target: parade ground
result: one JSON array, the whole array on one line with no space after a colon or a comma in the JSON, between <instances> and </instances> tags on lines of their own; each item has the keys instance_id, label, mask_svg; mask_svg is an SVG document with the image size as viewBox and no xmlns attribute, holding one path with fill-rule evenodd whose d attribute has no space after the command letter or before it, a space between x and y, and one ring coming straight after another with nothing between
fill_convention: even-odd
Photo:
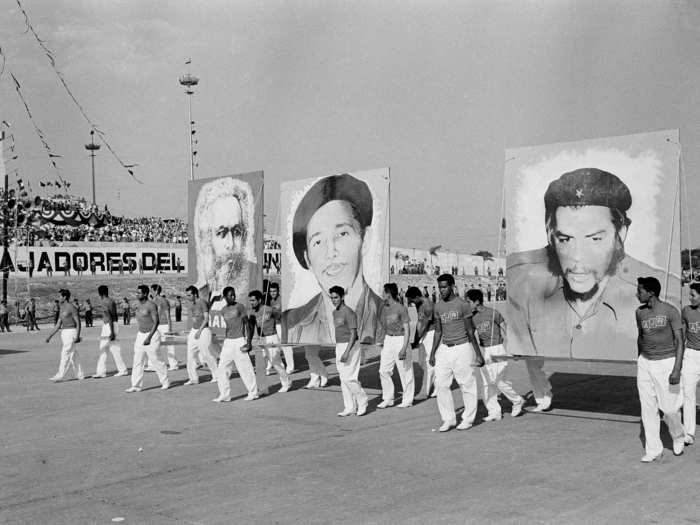
<instances>
[{"instance_id":1,"label":"parade ground","mask_svg":"<svg viewBox=\"0 0 700 525\"><path fill-rule=\"evenodd\" d=\"M638 403L633 364L548 362L544 369L553 374L554 408L550 412L510 418L507 400L502 421L478 423L485 412L481 403L476 425L468 431L435 432L440 423L434 399L419 401L412 408L379 410L378 356L370 354L360 376L372 400L367 416L340 418L341 397L337 375L325 389L303 390L308 374L303 356L298 354L293 391L280 394L277 375L269 376L271 394L253 402L243 401L245 392L236 374L233 378L234 402L215 404L216 385L206 382L187 387L185 366L171 373L172 389L162 391L154 374L147 374L143 393L125 394L130 377L76 380L53 384L47 379L55 373L59 357L58 340L46 345L47 325L39 332L2 334L0 356L1 455L0 524L92 524L120 522L138 524L327 523L700 523L696 494L700 471L697 447L688 447L682 457L674 457L664 428L666 450L661 462L643 465ZM86 374L95 372L98 327L84 329L84 340L77 346ZM524 393L530 390L523 363L514 363L510 370L517 390ZM121 327L120 337L130 362L135 326ZM177 346L178 359L184 362L184 345ZM462 398L453 390L458 408ZM321 354L330 365L331 353Z\"/></svg>"}]
</instances>

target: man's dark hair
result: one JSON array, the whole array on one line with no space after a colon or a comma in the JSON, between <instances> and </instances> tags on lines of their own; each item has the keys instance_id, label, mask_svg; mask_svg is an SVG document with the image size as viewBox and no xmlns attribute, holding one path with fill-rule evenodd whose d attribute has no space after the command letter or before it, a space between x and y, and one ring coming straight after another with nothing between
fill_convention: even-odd
<instances>
[{"instance_id":1,"label":"man's dark hair","mask_svg":"<svg viewBox=\"0 0 700 525\"><path fill-rule=\"evenodd\" d=\"M149 287L147 285L143 285L143 284L137 287L139 291L143 294L144 294L148 295L149 291Z\"/></svg>"},{"instance_id":2,"label":"man's dark hair","mask_svg":"<svg viewBox=\"0 0 700 525\"><path fill-rule=\"evenodd\" d=\"M482 290L476 289L469 289L466 294L468 299L474 302L476 302L480 304L483 304L483 300L484 298Z\"/></svg>"},{"instance_id":3,"label":"man's dark hair","mask_svg":"<svg viewBox=\"0 0 700 525\"><path fill-rule=\"evenodd\" d=\"M263 295L261 291L257 290L253 290L249 292L248 297L253 297L257 299L258 301L262 302L263 298Z\"/></svg>"},{"instance_id":4,"label":"man's dark hair","mask_svg":"<svg viewBox=\"0 0 700 525\"><path fill-rule=\"evenodd\" d=\"M233 291L235 295L235 288L231 286L228 286L224 288L222 292L222 297L225 297L229 291Z\"/></svg>"},{"instance_id":5,"label":"man's dark hair","mask_svg":"<svg viewBox=\"0 0 700 525\"><path fill-rule=\"evenodd\" d=\"M454 286L455 282L453 275L445 273L441 275L437 278L437 282L446 282L449 286Z\"/></svg>"},{"instance_id":6,"label":"man's dark hair","mask_svg":"<svg viewBox=\"0 0 700 525\"><path fill-rule=\"evenodd\" d=\"M393 299L397 300L398 298L398 288L396 284L397 283L387 283L383 285L383 290L391 295Z\"/></svg>"},{"instance_id":7,"label":"man's dark hair","mask_svg":"<svg viewBox=\"0 0 700 525\"><path fill-rule=\"evenodd\" d=\"M269 285L268 289L275 289L279 290L279 283L275 282L270 282Z\"/></svg>"},{"instance_id":8,"label":"man's dark hair","mask_svg":"<svg viewBox=\"0 0 700 525\"><path fill-rule=\"evenodd\" d=\"M107 296L108 294L108 287L105 285L102 285L98 286L98 294L101 296Z\"/></svg>"},{"instance_id":9,"label":"man's dark hair","mask_svg":"<svg viewBox=\"0 0 700 525\"><path fill-rule=\"evenodd\" d=\"M292 241L294 253L302 268L309 269L305 257L307 250L307 229L308 223L318 209L329 202L336 200L345 201L350 205L353 216L360 226L360 235L363 239L367 227L372 224L373 214L373 201L371 192L367 183L348 174L325 177L316 182L305 194L297 207L293 220L292 228L293 236Z\"/></svg>"},{"instance_id":10,"label":"man's dark hair","mask_svg":"<svg viewBox=\"0 0 700 525\"><path fill-rule=\"evenodd\" d=\"M338 295L342 298L345 296L345 290L340 286L335 285L337 286L334 286L329 289L329 293L332 294L334 293Z\"/></svg>"},{"instance_id":11,"label":"man's dark hair","mask_svg":"<svg viewBox=\"0 0 700 525\"><path fill-rule=\"evenodd\" d=\"M412 299L421 298L423 297L422 293L418 287L414 286L410 286L407 290L404 296L408 299Z\"/></svg>"},{"instance_id":12,"label":"man's dark hair","mask_svg":"<svg viewBox=\"0 0 700 525\"><path fill-rule=\"evenodd\" d=\"M689 285L689 289L694 291L700 294L700 282L694 282Z\"/></svg>"},{"instance_id":13,"label":"man's dark hair","mask_svg":"<svg viewBox=\"0 0 700 525\"><path fill-rule=\"evenodd\" d=\"M157 284L152 284L150 288L159 294L161 293L162 289L161 285Z\"/></svg>"},{"instance_id":14,"label":"man's dark hair","mask_svg":"<svg viewBox=\"0 0 700 525\"><path fill-rule=\"evenodd\" d=\"M188 292L192 293L194 297L198 297L199 295L199 291L197 287L193 285L191 285L187 287L185 291Z\"/></svg>"},{"instance_id":15,"label":"man's dark hair","mask_svg":"<svg viewBox=\"0 0 700 525\"><path fill-rule=\"evenodd\" d=\"M71 294L70 290L66 289L61 289L60 288L59 293L64 299L69 300L71 296Z\"/></svg>"},{"instance_id":16,"label":"man's dark hair","mask_svg":"<svg viewBox=\"0 0 700 525\"><path fill-rule=\"evenodd\" d=\"M637 279L638 284L643 287L646 291L650 292L658 298L660 294L661 290L661 284L657 278L653 277L641 277Z\"/></svg>"}]
</instances>

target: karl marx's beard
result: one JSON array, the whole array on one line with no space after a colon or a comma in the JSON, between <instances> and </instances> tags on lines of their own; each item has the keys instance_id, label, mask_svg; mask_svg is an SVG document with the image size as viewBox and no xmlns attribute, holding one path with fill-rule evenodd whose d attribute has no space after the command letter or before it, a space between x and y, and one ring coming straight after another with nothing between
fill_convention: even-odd
<instances>
[{"instance_id":1,"label":"karl marx's beard","mask_svg":"<svg viewBox=\"0 0 700 525\"><path fill-rule=\"evenodd\" d=\"M245 271L246 267L246 260L242 254L238 253L234 253L223 257L216 257L212 269L207 276L207 280L210 284L212 290L220 291L227 286L233 286L237 288L245 281L247 276Z\"/></svg>"}]
</instances>

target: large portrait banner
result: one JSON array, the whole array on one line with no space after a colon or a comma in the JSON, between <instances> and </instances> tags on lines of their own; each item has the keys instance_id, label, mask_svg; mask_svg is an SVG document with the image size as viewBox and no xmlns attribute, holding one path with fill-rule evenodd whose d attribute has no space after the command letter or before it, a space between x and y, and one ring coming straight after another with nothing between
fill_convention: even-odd
<instances>
[{"instance_id":1,"label":"large portrait banner","mask_svg":"<svg viewBox=\"0 0 700 525\"><path fill-rule=\"evenodd\" d=\"M635 312L640 304L636 297L638 277L655 277L661 284L660 298L680 308L680 238L678 195L680 146L677 129L624 136L506 150L505 199L507 223L508 352L512 354L575 359L632 361L637 359L637 330Z\"/></svg>"},{"instance_id":2,"label":"large portrait banner","mask_svg":"<svg viewBox=\"0 0 700 525\"><path fill-rule=\"evenodd\" d=\"M188 187L189 243L188 247L189 277L199 290L200 296L211 301L211 325L216 333L220 333L221 324L216 313L224 304L222 294L224 287L231 286L235 288L237 300L247 306L249 291L262 288L263 237L263 171L190 181Z\"/></svg>"},{"instance_id":3,"label":"large portrait banner","mask_svg":"<svg viewBox=\"0 0 700 525\"><path fill-rule=\"evenodd\" d=\"M333 286L341 286L346 292L345 303L357 313L359 340L365 344L373 344L377 336L377 315L381 302L383 284L389 280L389 168L380 169L286 182L281 185L281 216L283 336L288 343L334 344L334 331L329 289Z\"/></svg>"}]
</instances>

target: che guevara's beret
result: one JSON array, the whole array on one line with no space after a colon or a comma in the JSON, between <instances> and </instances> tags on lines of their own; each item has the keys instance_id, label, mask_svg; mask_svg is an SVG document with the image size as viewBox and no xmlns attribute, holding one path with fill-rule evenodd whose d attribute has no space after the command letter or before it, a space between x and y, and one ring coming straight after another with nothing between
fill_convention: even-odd
<instances>
[{"instance_id":1,"label":"che guevara's beret","mask_svg":"<svg viewBox=\"0 0 700 525\"><path fill-rule=\"evenodd\" d=\"M304 256L306 248L307 225L317 210L330 201L338 200L347 201L353 208L362 229L372 224L373 214L373 202L372 195L366 183L348 174L341 174L323 178L316 182L306 193L297 207L293 221L293 247L296 258L304 269L309 269Z\"/></svg>"},{"instance_id":2,"label":"che guevara's beret","mask_svg":"<svg viewBox=\"0 0 700 525\"><path fill-rule=\"evenodd\" d=\"M560 206L604 206L626 212L631 207L632 199L628 187L614 174L595 168L581 168L564 174L550 184L544 196L545 212L552 213Z\"/></svg>"}]
</instances>

